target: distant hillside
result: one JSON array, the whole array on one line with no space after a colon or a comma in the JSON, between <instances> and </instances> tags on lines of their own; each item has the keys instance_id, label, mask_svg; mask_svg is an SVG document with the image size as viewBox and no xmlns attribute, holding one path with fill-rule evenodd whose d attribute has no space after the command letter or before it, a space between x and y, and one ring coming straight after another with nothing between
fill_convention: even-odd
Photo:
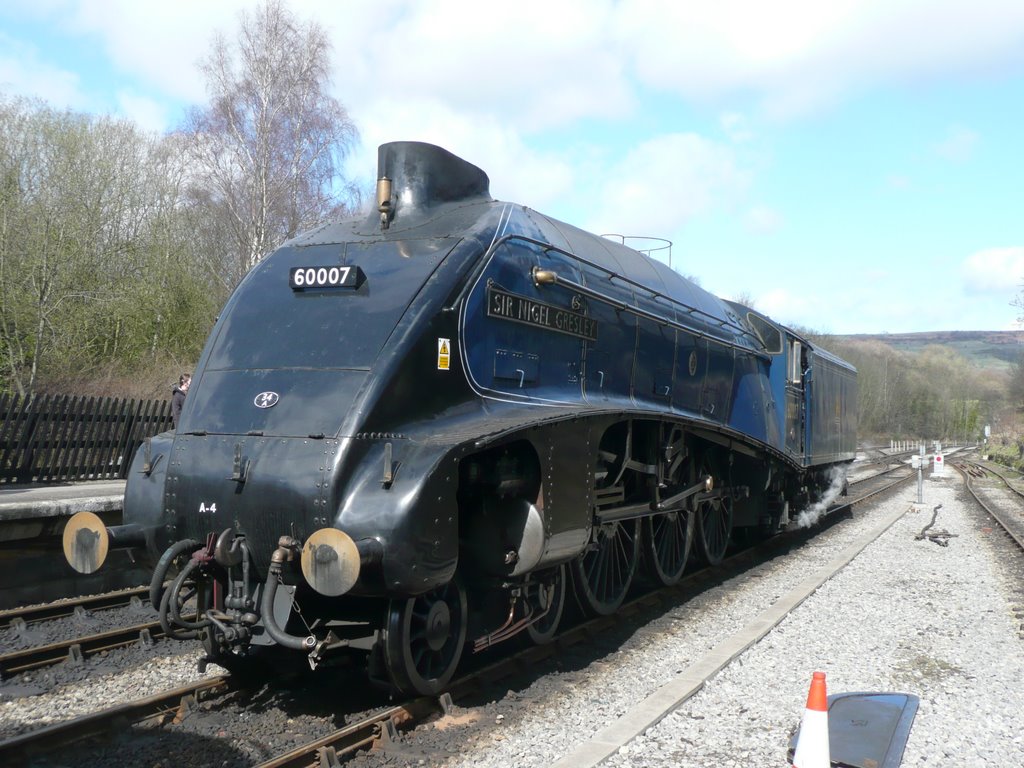
<instances>
[{"instance_id":1,"label":"distant hillside","mask_svg":"<svg viewBox=\"0 0 1024 768\"><path fill-rule=\"evenodd\" d=\"M939 345L948 347L972 361L979 368L1006 370L1014 365L1024 351L1024 330L1018 331L948 331L893 334L860 334L837 336L835 338L862 341L878 341L901 351L915 353L930 345Z\"/></svg>"}]
</instances>

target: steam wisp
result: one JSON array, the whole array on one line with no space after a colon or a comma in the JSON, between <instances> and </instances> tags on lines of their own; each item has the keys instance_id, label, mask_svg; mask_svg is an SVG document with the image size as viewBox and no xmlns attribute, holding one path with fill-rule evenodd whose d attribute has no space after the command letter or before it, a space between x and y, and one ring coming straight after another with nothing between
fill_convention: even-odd
<instances>
[{"instance_id":1,"label":"steam wisp","mask_svg":"<svg viewBox=\"0 0 1024 768\"><path fill-rule=\"evenodd\" d=\"M818 521L832 503L839 495L844 487L846 479L846 465L831 467L828 478L829 486L821 498L810 506L799 513L794 523L796 527L805 528L812 526Z\"/></svg>"}]
</instances>

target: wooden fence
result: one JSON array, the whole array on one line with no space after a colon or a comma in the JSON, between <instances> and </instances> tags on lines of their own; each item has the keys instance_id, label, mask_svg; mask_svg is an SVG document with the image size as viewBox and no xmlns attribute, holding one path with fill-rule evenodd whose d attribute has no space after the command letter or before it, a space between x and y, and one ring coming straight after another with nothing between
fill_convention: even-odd
<instances>
[{"instance_id":1,"label":"wooden fence","mask_svg":"<svg viewBox=\"0 0 1024 768\"><path fill-rule=\"evenodd\" d=\"M11 395L0 395L0 484L23 483L53 483L69 481L122 479L126 477L133 454L144 438L171 429L170 402L94 397L35 395L22 398Z\"/></svg>"}]
</instances>

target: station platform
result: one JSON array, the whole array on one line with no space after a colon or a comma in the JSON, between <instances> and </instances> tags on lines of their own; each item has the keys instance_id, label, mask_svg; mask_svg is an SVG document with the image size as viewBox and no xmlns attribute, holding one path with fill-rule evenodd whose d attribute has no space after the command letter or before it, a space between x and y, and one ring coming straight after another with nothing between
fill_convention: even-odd
<instances>
[{"instance_id":1,"label":"station platform","mask_svg":"<svg viewBox=\"0 0 1024 768\"><path fill-rule=\"evenodd\" d=\"M95 512L108 526L122 523L125 480L64 483L53 485L0 486L0 609L33 604L67 596L102 592L147 583L150 574L142 564L135 562L130 551L112 552L103 568L96 573L86 576L77 573L65 562L61 539L66 522L75 513L81 511Z\"/></svg>"},{"instance_id":2,"label":"station platform","mask_svg":"<svg viewBox=\"0 0 1024 768\"><path fill-rule=\"evenodd\" d=\"M104 513L121 513L125 486L124 480L67 483L58 485L29 485L0 487L0 541L9 541L20 538L33 538L54 527L63 528L64 519L80 511L91 511L105 517Z\"/></svg>"}]
</instances>

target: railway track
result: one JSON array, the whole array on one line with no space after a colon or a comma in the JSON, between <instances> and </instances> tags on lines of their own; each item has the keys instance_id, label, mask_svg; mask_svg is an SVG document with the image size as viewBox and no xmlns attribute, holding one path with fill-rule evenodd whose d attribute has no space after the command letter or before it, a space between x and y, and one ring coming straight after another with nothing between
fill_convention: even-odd
<instances>
[{"instance_id":1,"label":"railway track","mask_svg":"<svg viewBox=\"0 0 1024 768\"><path fill-rule=\"evenodd\" d=\"M149 588L140 586L135 588L79 597L69 598L35 606L14 608L0 611L0 629L27 625L80 614L84 611L95 611L135 605L141 606L144 600L148 600Z\"/></svg>"},{"instance_id":2,"label":"railway track","mask_svg":"<svg viewBox=\"0 0 1024 768\"><path fill-rule=\"evenodd\" d=\"M905 482L915 475L907 464L897 464L879 472L850 481L849 489L857 488L860 495L853 499L836 506L841 507L846 504L854 504L865 501L883 493Z\"/></svg>"},{"instance_id":3,"label":"railway track","mask_svg":"<svg viewBox=\"0 0 1024 768\"><path fill-rule=\"evenodd\" d=\"M125 627L7 653L0 655L0 679L5 679L16 674L64 662L80 663L86 657L139 643L148 648L166 635L157 620Z\"/></svg>"},{"instance_id":4,"label":"railway track","mask_svg":"<svg viewBox=\"0 0 1024 768\"><path fill-rule=\"evenodd\" d=\"M721 565L690 573L677 585L647 593L623 605L617 615L590 620L564 631L549 645L529 648L474 670L454 681L441 697L410 700L399 705L379 708L355 721L262 763L263 767L335 765L344 756L360 750L388 745L400 732L450 711L454 703L466 700L488 685L535 665L574 646L605 634L618 623L656 608L678 604L683 594L694 592L743 572L756 563L812 536L809 528L778 535L727 558ZM216 696L228 692L233 684L225 677L182 688L19 736L0 743L0 759L5 765L91 735L122 728L125 722L148 721L166 725L200 713L192 711L198 698L216 708ZM740 634L724 639L708 657L719 660L697 662L702 676L688 675L688 696L696 692L711 675L757 639L750 632L763 636L820 584L853 558L869 541L863 541L857 549L803 583L775 607L771 616L757 616ZM909 472L904 477L879 483L875 477L850 485L859 489L857 495L832 509L835 514L896 487L912 476ZM895 516L873 534L872 541L899 517Z\"/></svg>"},{"instance_id":5,"label":"railway track","mask_svg":"<svg viewBox=\"0 0 1024 768\"><path fill-rule=\"evenodd\" d=\"M156 620L135 622L111 629L41 644L0 654L0 679L7 679L14 675L65 662L78 663L93 655L136 644L148 647L164 637L164 632ZM29 627L74 616L85 620L97 613L126 607L140 609L148 602L149 587L138 587L130 589L66 599L36 606L11 609L0 612L0 629L7 629L22 634Z\"/></svg>"},{"instance_id":6,"label":"railway track","mask_svg":"<svg viewBox=\"0 0 1024 768\"><path fill-rule=\"evenodd\" d=\"M867 458L850 467L849 472L854 478L850 480L850 486L869 480L874 477L880 477L897 471L907 466L910 459L914 452L903 452L898 454L884 455L873 458ZM860 473L865 473L862 477Z\"/></svg>"},{"instance_id":7,"label":"railway track","mask_svg":"<svg viewBox=\"0 0 1024 768\"><path fill-rule=\"evenodd\" d=\"M169 723L181 722L196 704L223 693L231 688L228 677L215 677L102 710L83 716L56 723L0 742L0 764L16 765L33 757L94 736L105 734L126 723L153 721Z\"/></svg>"},{"instance_id":8,"label":"railway track","mask_svg":"<svg viewBox=\"0 0 1024 768\"><path fill-rule=\"evenodd\" d=\"M1004 472L989 465L967 460L960 460L953 465L963 478L968 491L981 507L998 523L1012 541L1024 552L1024 515L1018 507L1016 514L1010 513L1003 509L974 484L977 480L990 476L998 478L1002 484L1017 500L1019 507L1024 503L1024 492L1014 486Z\"/></svg>"}]
</instances>

